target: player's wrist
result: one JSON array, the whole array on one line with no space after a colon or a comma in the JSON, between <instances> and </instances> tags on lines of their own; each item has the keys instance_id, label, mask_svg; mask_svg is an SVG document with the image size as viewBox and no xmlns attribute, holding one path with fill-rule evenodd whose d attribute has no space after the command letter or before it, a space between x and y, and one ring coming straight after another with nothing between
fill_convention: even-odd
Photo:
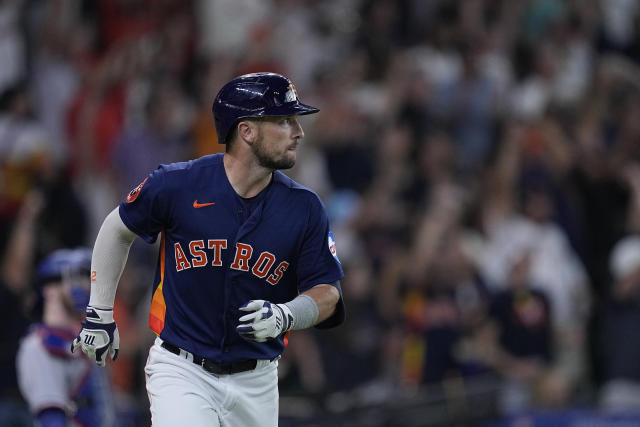
<instances>
[{"instance_id":1,"label":"player's wrist","mask_svg":"<svg viewBox=\"0 0 640 427\"><path fill-rule=\"evenodd\" d=\"M288 309L292 316L293 321L290 330L297 330L309 328L315 324L319 316L319 310L315 301L307 295L301 294L291 301L280 305L284 305Z\"/></svg>"},{"instance_id":2,"label":"player's wrist","mask_svg":"<svg viewBox=\"0 0 640 427\"><path fill-rule=\"evenodd\" d=\"M91 322L103 324L114 323L113 308L101 308L90 305L88 305L86 309L86 320Z\"/></svg>"},{"instance_id":3,"label":"player's wrist","mask_svg":"<svg viewBox=\"0 0 640 427\"><path fill-rule=\"evenodd\" d=\"M286 332L294 328L295 323L295 319L289 307L285 304L274 304L276 309L280 310L283 322L282 327L280 334Z\"/></svg>"},{"instance_id":4,"label":"player's wrist","mask_svg":"<svg viewBox=\"0 0 640 427\"><path fill-rule=\"evenodd\" d=\"M113 306L105 306L90 304L88 304L87 307L90 307L97 310L104 311L113 311Z\"/></svg>"}]
</instances>

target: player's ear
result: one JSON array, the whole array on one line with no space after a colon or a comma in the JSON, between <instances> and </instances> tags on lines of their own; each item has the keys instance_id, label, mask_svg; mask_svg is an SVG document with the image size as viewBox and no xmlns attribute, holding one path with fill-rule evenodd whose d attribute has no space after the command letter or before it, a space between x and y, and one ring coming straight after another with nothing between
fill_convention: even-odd
<instances>
[{"instance_id":1,"label":"player's ear","mask_svg":"<svg viewBox=\"0 0 640 427\"><path fill-rule=\"evenodd\" d=\"M242 120L237 125L237 133L240 138L249 144L253 144L258 136L258 123L248 120Z\"/></svg>"}]
</instances>

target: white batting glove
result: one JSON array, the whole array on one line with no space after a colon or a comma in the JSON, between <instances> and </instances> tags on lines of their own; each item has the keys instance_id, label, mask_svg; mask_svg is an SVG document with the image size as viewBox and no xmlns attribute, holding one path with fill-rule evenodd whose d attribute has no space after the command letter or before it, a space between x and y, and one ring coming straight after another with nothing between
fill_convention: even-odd
<instances>
[{"instance_id":1,"label":"white batting glove","mask_svg":"<svg viewBox=\"0 0 640 427\"><path fill-rule=\"evenodd\" d=\"M71 351L74 352L80 347L83 353L93 360L100 366L105 366L106 362L106 356L108 350L111 359L115 361L118 355L119 347L119 334L116 323L113 318L113 310L98 309L87 305L86 312L86 317L82 323L82 328L72 344Z\"/></svg>"},{"instance_id":2,"label":"white batting glove","mask_svg":"<svg viewBox=\"0 0 640 427\"><path fill-rule=\"evenodd\" d=\"M276 338L293 327L294 319L290 310L285 304L276 304L262 300L252 300L242 306L239 310L250 313L239 318L240 323L235 330L245 339L257 342L264 342L270 339Z\"/></svg>"}]
</instances>

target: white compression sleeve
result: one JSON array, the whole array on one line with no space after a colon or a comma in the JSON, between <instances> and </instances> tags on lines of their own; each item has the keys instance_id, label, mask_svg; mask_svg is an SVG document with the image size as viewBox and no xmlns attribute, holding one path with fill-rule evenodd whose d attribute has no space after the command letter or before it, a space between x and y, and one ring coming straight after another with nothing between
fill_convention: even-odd
<instances>
[{"instance_id":1,"label":"white compression sleeve","mask_svg":"<svg viewBox=\"0 0 640 427\"><path fill-rule=\"evenodd\" d=\"M91 292L89 305L96 308L108 309L113 308L117 286L125 266L131 246L137 235L127 228L120 218L118 207L106 217L100 229L93 249L91 266L92 274Z\"/></svg>"},{"instance_id":2,"label":"white compression sleeve","mask_svg":"<svg viewBox=\"0 0 640 427\"><path fill-rule=\"evenodd\" d=\"M285 304L289 308L294 319L292 330L306 329L314 325L319 315L319 310L315 301L307 295L301 294L291 301Z\"/></svg>"}]
</instances>

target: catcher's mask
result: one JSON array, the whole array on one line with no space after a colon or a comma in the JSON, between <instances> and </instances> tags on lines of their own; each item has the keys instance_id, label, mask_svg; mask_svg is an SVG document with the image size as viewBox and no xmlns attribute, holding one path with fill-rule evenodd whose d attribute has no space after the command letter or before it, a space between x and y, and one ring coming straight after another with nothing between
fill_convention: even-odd
<instances>
[{"instance_id":1,"label":"catcher's mask","mask_svg":"<svg viewBox=\"0 0 640 427\"><path fill-rule=\"evenodd\" d=\"M68 286L75 311L80 314L84 313L85 309L89 302L90 290L90 276L92 251L88 248L78 248L74 249L60 249L55 251L46 257L39 265L37 271L37 277L40 287L44 287L47 283L60 282L64 285Z\"/></svg>"}]
</instances>

